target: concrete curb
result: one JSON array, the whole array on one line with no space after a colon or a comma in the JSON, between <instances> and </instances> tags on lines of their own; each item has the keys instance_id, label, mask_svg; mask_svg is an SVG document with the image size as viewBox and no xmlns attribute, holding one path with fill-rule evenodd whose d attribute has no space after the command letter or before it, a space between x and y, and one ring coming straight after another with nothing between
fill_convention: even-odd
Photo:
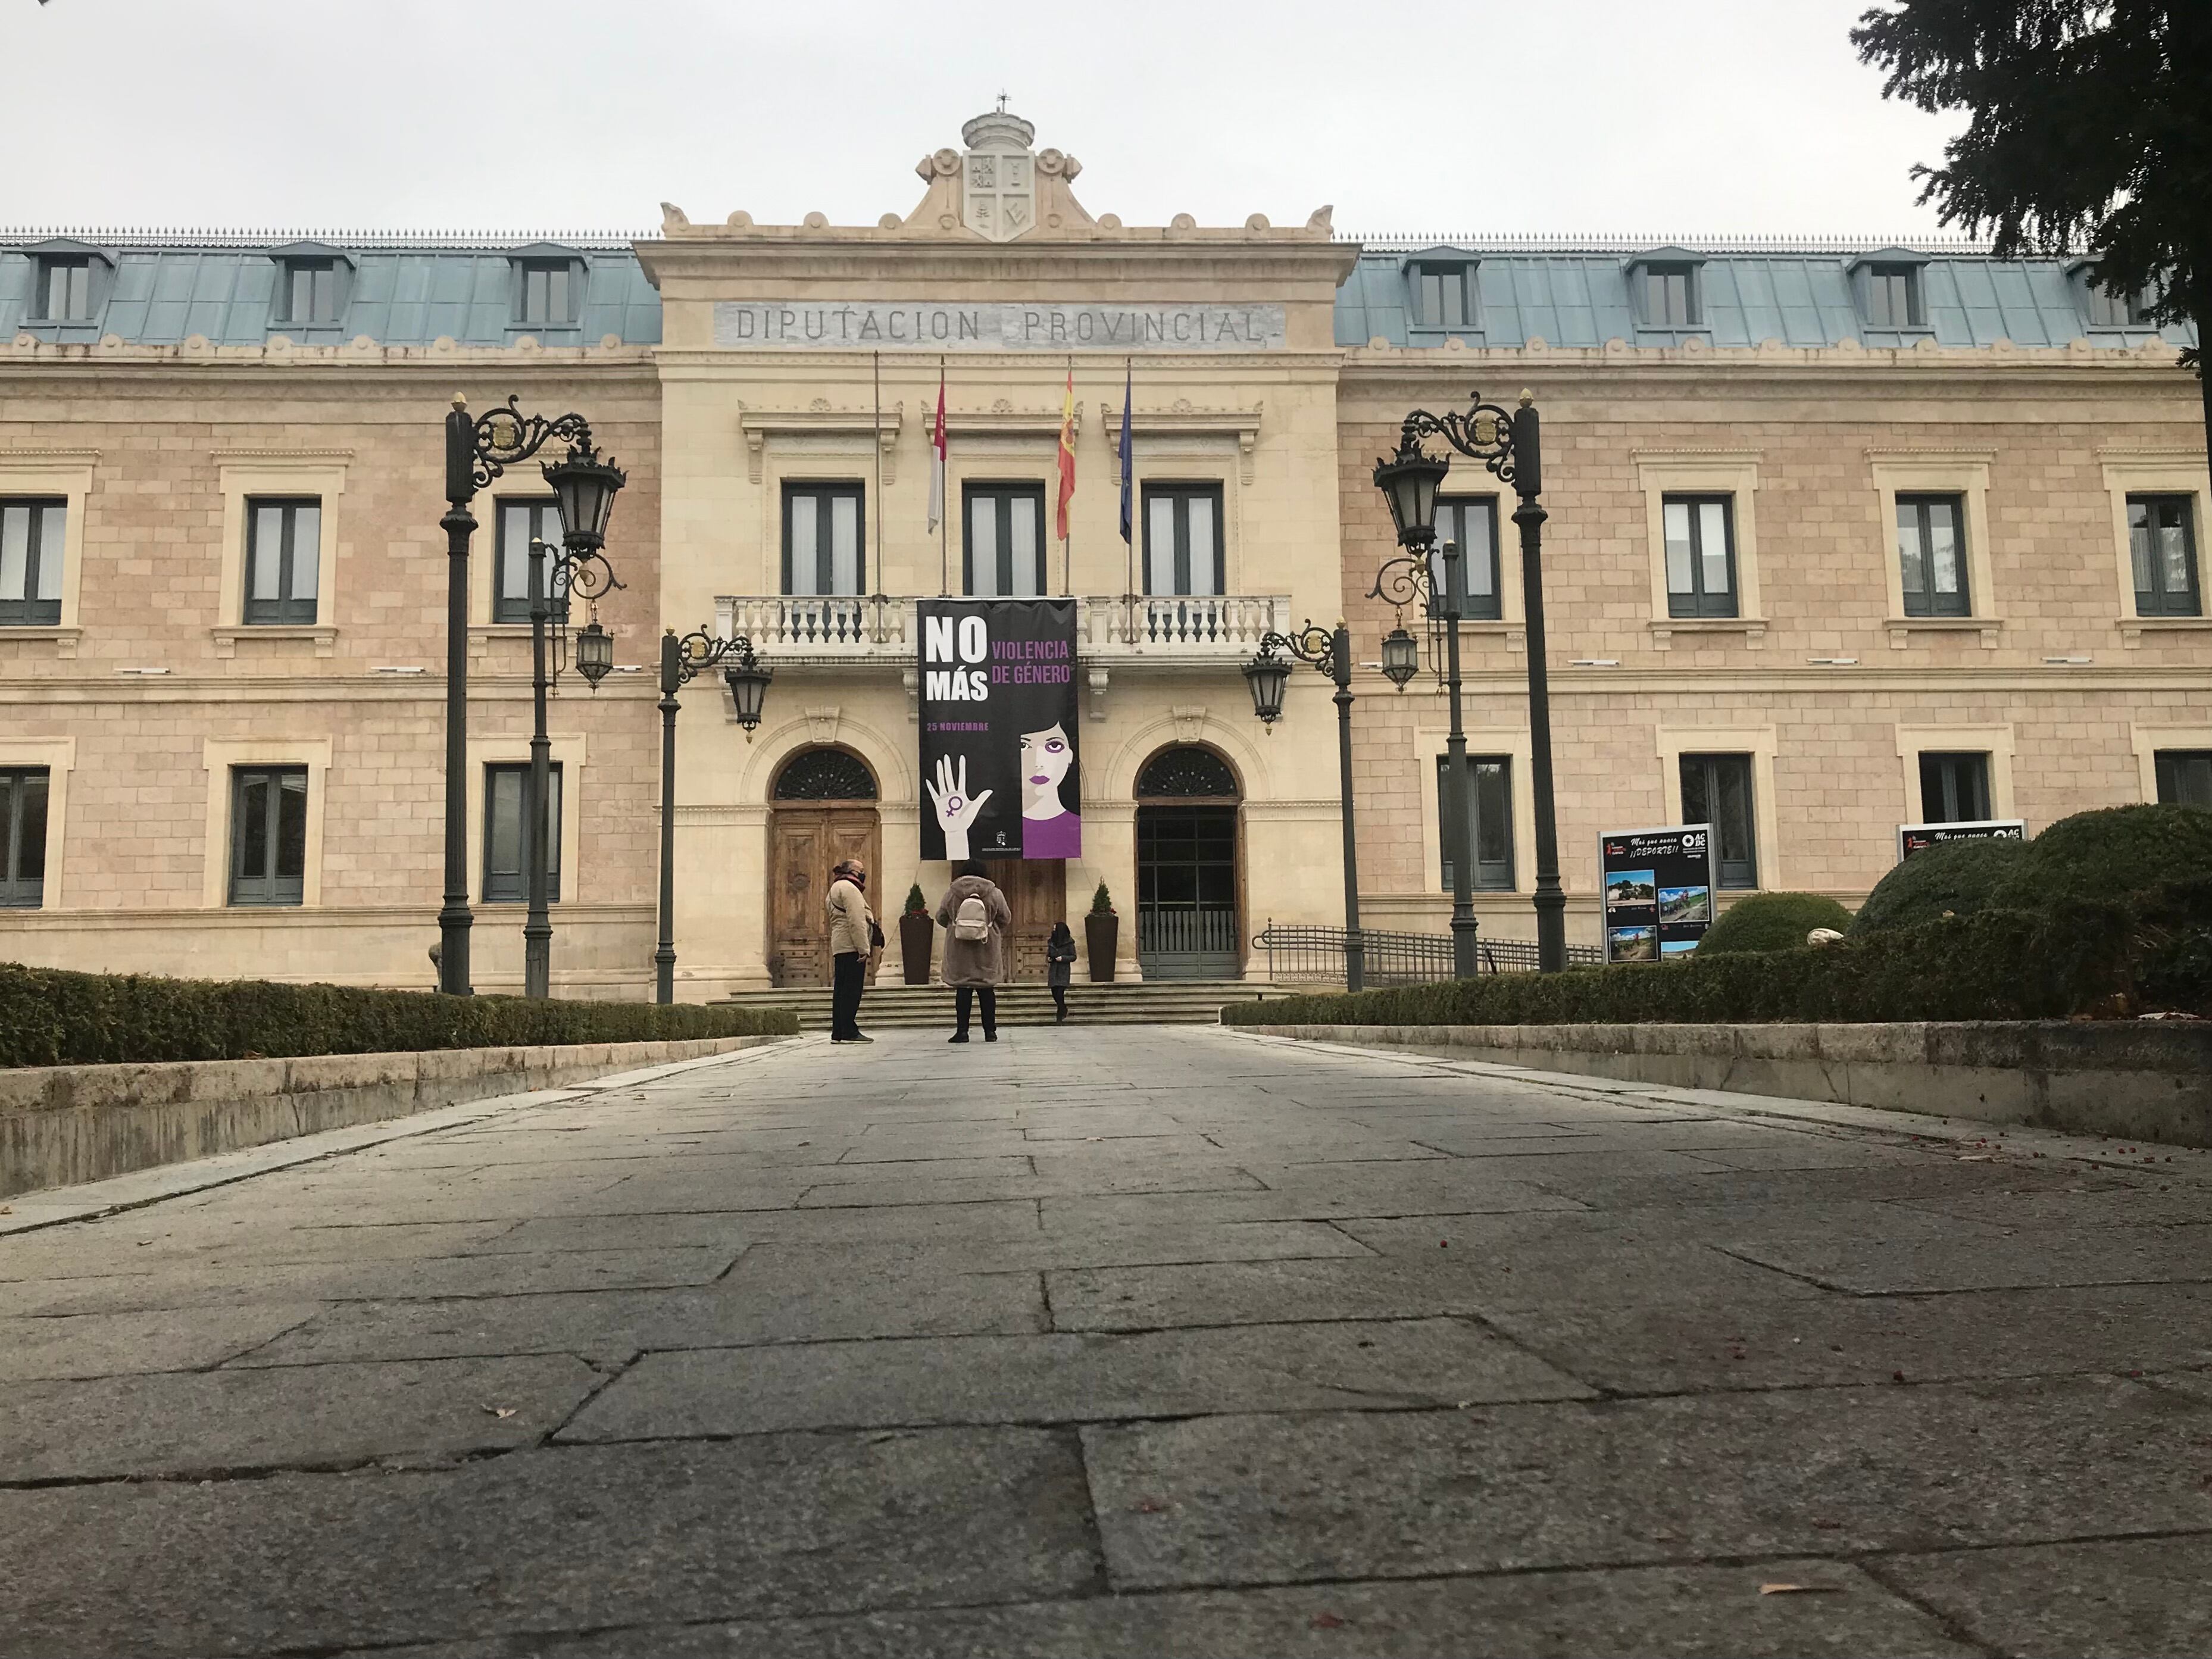
<instances>
[{"instance_id":1,"label":"concrete curb","mask_svg":"<svg viewBox=\"0 0 2212 1659\"><path fill-rule=\"evenodd\" d=\"M1407 1048L1537 1070L1692 1089L1747 1093L2194 1147L2212 1146L2212 1022L2052 1022L1865 1024L1585 1024L1538 1026L1268 1025L1240 1022L1230 1029L1255 1035L1371 1048Z\"/></svg>"},{"instance_id":2,"label":"concrete curb","mask_svg":"<svg viewBox=\"0 0 2212 1659\"><path fill-rule=\"evenodd\" d=\"M399 1118L453 1104L561 1087L635 1069L716 1056L789 1038L754 1036L722 1038L312 1056L285 1059L21 1068L0 1071L0 1197L81 1183L340 1128Z\"/></svg>"}]
</instances>

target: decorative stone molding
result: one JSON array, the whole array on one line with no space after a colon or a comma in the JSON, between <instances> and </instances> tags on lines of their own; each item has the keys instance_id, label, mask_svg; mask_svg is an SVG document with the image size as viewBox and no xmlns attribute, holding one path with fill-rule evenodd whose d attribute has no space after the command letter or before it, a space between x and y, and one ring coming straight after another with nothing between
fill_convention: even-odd
<instances>
[{"instance_id":1,"label":"decorative stone molding","mask_svg":"<svg viewBox=\"0 0 2212 1659\"><path fill-rule=\"evenodd\" d=\"M743 410L738 422L746 447L748 480L757 485L763 480L765 449L770 438L818 437L866 439L872 433L882 453L882 481L887 487L896 482L896 441L903 422L903 401L878 413L870 410L839 411L829 408L827 399L817 398L809 410L781 412Z\"/></svg>"},{"instance_id":2,"label":"decorative stone molding","mask_svg":"<svg viewBox=\"0 0 2212 1659\"><path fill-rule=\"evenodd\" d=\"M334 657L338 629L331 624L295 625L264 624L255 625L225 625L212 627L210 631L217 659L234 659L240 641L259 642L312 641L317 658Z\"/></svg>"},{"instance_id":3,"label":"decorative stone molding","mask_svg":"<svg viewBox=\"0 0 2212 1659\"><path fill-rule=\"evenodd\" d=\"M1193 406L1188 399L1179 399L1168 410L1160 411L1133 410L1130 420L1133 441L1181 437L1233 437L1238 448L1240 482L1249 485L1254 482L1255 446L1262 422L1264 403L1248 409L1202 409ZM1111 483L1118 489L1121 483L1120 439L1121 409L1109 403L1100 404L1100 425L1111 456Z\"/></svg>"},{"instance_id":4,"label":"decorative stone molding","mask_svg":"<svg viewBox=\"0 0 2212 1659\"><path fill-rule=\"evenodd\" d=\"M817 744L829 744L836 743L842 716L841 705L831 704L809 707L804 710L811 738Z\"/></svg>"}]
</instances>

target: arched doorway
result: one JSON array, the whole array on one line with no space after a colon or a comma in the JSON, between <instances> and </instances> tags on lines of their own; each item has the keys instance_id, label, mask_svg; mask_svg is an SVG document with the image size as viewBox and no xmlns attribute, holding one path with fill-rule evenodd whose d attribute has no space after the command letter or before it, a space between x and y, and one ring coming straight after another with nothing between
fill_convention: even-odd
<instances>
[{"instance_id":1,"label":"arched doorway","mask_svg":"<svg viewBox=\"0 0 2212 1659\"><path fill-rule=\"evenodd\" d=\"M848 856L864 859L872 876L879 869L881 841L877 780L864 761L848 750L830 746L803 750L785 763L774 783L769 830L768 964L772 982L779 987L828 985L830 976L827 919L823 908L830 867Z\"/></svg>"},{"instance_id":2,"label":"arched doorway","mask_svg":"<svg viewBox=\"0 0 2212 1659\"><path fill-rule=\"evenodd\" d=\"M1160 750L1140 769L1136 786L1138 963L1146 980L1234 978L1241 973L1239 821L1240 787L1228 763L1214 750L1182 744Z\"/></svg>"}]
</instances>

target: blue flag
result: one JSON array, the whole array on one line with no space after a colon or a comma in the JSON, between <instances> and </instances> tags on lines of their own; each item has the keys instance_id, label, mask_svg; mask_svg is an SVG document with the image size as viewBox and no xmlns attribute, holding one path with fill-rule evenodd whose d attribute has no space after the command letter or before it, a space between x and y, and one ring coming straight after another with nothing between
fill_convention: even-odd
<instances>
[{"instance_id":1,"label":"blue flag","mask_svg":"<svg viewBox=\"0 0 2212 1659\"><path fill-rule=\"evenodd\" d=\"M1125 366L1125 392L1119 439L1119 465L1121 476L1120 530L1125 543L1133 543L1133 495L1131 404L1132 370Z\"/></svg>"}]
</instances>

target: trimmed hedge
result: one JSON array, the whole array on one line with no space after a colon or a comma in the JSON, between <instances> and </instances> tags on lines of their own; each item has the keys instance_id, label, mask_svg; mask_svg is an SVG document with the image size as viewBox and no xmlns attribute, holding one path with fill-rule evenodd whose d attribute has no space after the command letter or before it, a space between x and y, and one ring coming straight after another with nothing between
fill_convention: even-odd
<instances>
[{"instance_id":1,"label":"trimmed hedge","mask_svg":"<svg viewBox=\"0 0 2212 1659\"><path fill-rule=\"evenodd\" d=\"M2123 1014L2151 1005L2212 1012L2212 881L2178 884L2158 895L2156 927L2127 907L2106 903L2061 903L2039 914L2002 909L1875 933L1827 946L1753 954L1694 955L1687 962L1582 969L1553 975L1511 974L1341 995L1274 997L1224 1008L1225 1022L1259 1024L1516 1024L2013 1020Z\"/></svg>"},{"instance_id":2,"label":"trimmed hedge","mask_svg":"<svg viewBox=\"0 0 2212 1659\"><path fill-rule=\"evenodd\" d=\"M1843 933L1851 926L1851 912L1833 898L1820 894L1772 892L1749 895L1727 908L1698 941L1697 955L1761 953L1804 947L1812 929L1826 927Z\"/></svg>"},{"instance_id":3,"label":"trimmed hedge","mask_svg":"<svg viewBox=\"0 0 2212 1659\"><path fill-rule=\"evenodd\" d=\"M198 981L78 973L0 963L0 1066L193 1060L796 1034L797 1017L788 1010L472 997L317 984Z\"/></svg>"},{"instance_id":4,"label":"trimmed hedge","mask_svg":"<svg viewBox=\"0 0 2212 1659\"><path fill-rule=\"evenodd\" d=\"M1858 935L1937 921L1947 912L1964 917L1990 908L1991 896L2026 853L2026 842L1992 839L1940 843L1893 866L1875 886L1854 918L1850 931Z\"/></svg>"},{"instance_id":5,"label":"trimmed hedge","mask_svg":"<svg viewBox=\"0 0 2212 1659\"><path fill-rule=\"evenodd\" d=\"M2033 910L2065 899L2124 902L2132 895L2212 872L2212 811L2175 805L2144 804L2087 811L2055 822L2030 841L1990 897L1992 905Z\"/></svg>"}]
</instances>

